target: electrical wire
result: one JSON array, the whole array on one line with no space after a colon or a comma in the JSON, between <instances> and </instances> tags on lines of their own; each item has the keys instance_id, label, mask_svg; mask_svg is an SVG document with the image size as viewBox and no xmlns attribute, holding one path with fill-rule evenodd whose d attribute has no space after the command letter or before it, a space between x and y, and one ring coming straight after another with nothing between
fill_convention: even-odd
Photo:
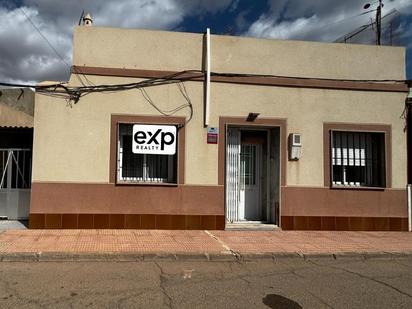
<instances>
[{"instance_id":1,"label":"electrical wire","mask_svg":"<svg viewBox=\"0 0 412 309\"><path fill-rule=\"evenodd\" d=\"M406 83L410 80L401 79L403 80L391 79L342 79L330 78L312 77L308 77L286 76L282 75L260 74L251 74L225 73L211 72L211 76L234 77L249 77L278 78L291 79L310 80L331 81L354 82L361 82L382 83L386 83L390 82L397 83Z\"/></svg>"},{"instance_id":2,"label":"electrical wire","mask_svg":"<svg viewBox=\"0 0 412 309\"><path fill-rule=\"evenodd\" d=\"M187 101L189 106L190 114L188 119L185 124L189 123L191 120L193 116L193 105L191 101L190 96L189 96L184 83L182 82L177 84L179 89L184 97L185 97Z\"/></svg>"},{"instance_id":3,"label":"electrical wire","mask_svg":"<svg viewBox=\"0 0 412 309\"><path fill-rule=\"evenodd\" d=\"M204 71L198 70L187 70L170 74L163 77L152 78L133 83L115 84L107 84L97 85L88 79L86 75L73 66L71 72L75 74L81 85L77 87L68 85L64 83L58 83L50 85L17 84L13 83L0 82L0 86L26 88L33 88L38 92L44 95L66 99L69 102L77 103L80 98L92 93L107 93L137 89L141 91L142 95L147 102L160 113L165 116L170 116L185 108L189 108L190 114L186 124L192 119L193 113L193 106L184 83L185 81L202 80L204 77ZM171 110L163 110L158 107L150 97L145 88L169 84L176 84L187 103L179 106ZM265 74L250 74L228 73L211 72L211 76L222 77L252 77L309 80L355 82L384 83L382 82L403 83L410 83L410 80L382 79L345 79L323 78L304 77L288 76ZM69 65L35 24L21 6L20 9L21 12L62 62L70 69ZM349 18L353 18L371 12L371 10ZM81 79L82 75L87 84Z\"/></svg>"},{"instance_id":4,"label":"electrical wire","mask_svg":"<svg viewBox=\"0 0 412 309\"><path fill-rule=\"evenodd\" d=\"M359 17L363 15L365 15L374 11L376 11L376 9L372 9L365 12L359 13L361 14L354 15L347 17L341 19L337 21L323 25L322 24L322 28L327 29L331 26L347 21L354 18Z\"/></svg>"},{"instance_id":5,"label":"electrical wire","mask_svg":"<svg viewBox=\"0 0 412 309\"><path fill-rule=\"evenodd\" d=\"M192 119L193 113L193 106L184 83L186 81L198 81L204 79L204 72L199 70L186 70L179 72L173 73L165 76L147 79L138 82L119 84L112 84L92 85L75 87L62 83L58 83L50 85L42 85L22 84L8 83L0 82L0 86L16 87L23 88L33 88L38 92L42 94L63 98L75 104L80 100L80 98L93 93L106 93L130 90L135 89L139 89L146 101L150 104L160 113L166 116L170 116L185 108L189 108L190 114L186 124ZM179 106L171 110L162 110L156 105L150 97L145 88L169 84L176 84L187 103ZM251 77L274 78L309 80L336 81L349 82L361 82L380 83L384 82L401 83L410 83L410 80L403 80L387 79L383 80L373 79L344 79L322 78L300 77L276 75L264 74L250 74L224 73L212 72L210 76L223 77Z\"/></svg>"},{"instance_id":6,"label":"electrical wire","mask_svg":"<svg viewBox=\"0 0 412 309\"><path fill-rule=\"evenodd\" d=\"M191 121L193 114L193 106L190 99L185 86L184 83L178 83L177 85L183 97L186 99L187 103L179 106L171 110L163 110L158 107L153 101L147 92L145 88L139 88L143 96L147 102L161 114L165 116L171 116L175 114L179 111L185 108L189 108L190 114L188 118L185 122L185 125Z\"/></svg>"},{"instance_id":7,"label":"electrical wire","mask_svg":"<svg viewBox=\"0 0 412 309\"><path fill-rule=\"evenodd\" d=\"M22 6L19 9L32 26L38 33L46 42L48 45L61 61L67 66L69 72L70 74L70 66L66 61L59 53L57 50L51 43L47 38L36 25L30 17L25 11ZM90 82L85 75L77 72L75 72L76 76L79 81L83 86L87 86L83 81L80 76L81 74L86 80L90 85Z\"/></svg>"},{"instance_id":8,"label":"electrical wire","mask_svg":"<svg viewBox=\"0 0 412 309\"><path fill-rule=\"evenodd\" d=\"M161 114L165 116L171 116L173 115L180 110L184 108L189 106L188 104L184 104L177 107L171 110L165 111L166 110L161 110L152 100L144 88L139 88L139 89L141 92L146 101L151 105Z\"/></svg>"},{"instance_id":9,"label":"electrical wire","mask_svg":"<svg viewBox=\"0 0 412 309\"><path fill-rule=\"evenodd\" d=\"M80 72L79 73L74 65L72 68L72 72L76 75L79 81L83 86L95 86L95 84L88 79L86 75ZM87 85L83 82L83 81L80 76L84 76L83 77L86 81L89 84Z\"/></svg>"},{"instance_id":10,"label":"electrical wire","mask_svg":"<svg viewBox=\"0 0 412 309\"><path fill-rule=\"evenodd\" d=\"M26 88L33 88L41 92L49 91L54 88L59 89L69 94L79 93L81 95L86 93L101 92L108 92L134 89L154 86L194 80L200 81L203 76L203 72L198 70L186 70L162 77L156 78L146 79L140 82L119 84L106 84L76 87L70 86L64 86L64 83L58 83L50 85L45 85L23 84L0 82L0 86ZM411 80L385 79L340 79L330 78L308 77L302 77L266 74L248 74L211 72L211 76L230 77L251 77L274 78L310 80L333 81L354 82L389 83L387 82L398 83L411 83ZM188 73L197 73L185 76Z\"/></svg>"},{"instance_id":11,"label":"electrical wire","mask_svg":"<svg viewBox=\"0 0 412 309\"><path fill-rule=\"evenodd\" d=\"M53 46L48 39L44 36L40 30L26 13L23 7L19 7L20 10L33 27L39 34L47 43L49 46L60 59L69 69L70 71L70 66L58 52Z\"/></svg>"}]
</instances>

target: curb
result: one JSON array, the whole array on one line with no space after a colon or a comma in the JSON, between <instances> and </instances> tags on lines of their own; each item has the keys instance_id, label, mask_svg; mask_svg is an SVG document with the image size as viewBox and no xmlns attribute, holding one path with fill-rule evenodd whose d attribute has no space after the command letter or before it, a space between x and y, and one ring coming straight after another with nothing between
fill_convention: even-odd
<instances>
[{"instance_id":1,"label":"curb","mask_svg":"<svg viewBox=\"0 0 412 309\"><path fill-rule=\"evenodd\" d=\"M318 260L316 259L335 260L364 260L412 258L412 252L363 252L323 253L287 253L283 252L265 253L238 253L234 254L230 252L216 253L147 253L125 252L120 253L114 252L101 253L95 252L76 253L54 252L13 252L11 253L0 253L0 262L161 262L165 261L201 262L205 261L212 262L240 262L263 261L275 261L285 259Z\"/></svg>"}]
</instances>

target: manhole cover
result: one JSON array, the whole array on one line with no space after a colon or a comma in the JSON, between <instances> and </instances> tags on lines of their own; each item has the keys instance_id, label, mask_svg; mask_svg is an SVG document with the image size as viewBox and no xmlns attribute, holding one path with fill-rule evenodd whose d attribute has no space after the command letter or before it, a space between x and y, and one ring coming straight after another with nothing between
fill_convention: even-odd
<instances>
[{"instance_id":1,"label":"manhole cover","mask_svg":"<svg viewBox=\"0 0 412 309\"><path fill-rule=\"evenodd\" d=\"M270 308L283 309L301 309L302 307L296 302L283 296L275 294L267 294L262 300L263 303Z\"/></svg>"}]
</instances>

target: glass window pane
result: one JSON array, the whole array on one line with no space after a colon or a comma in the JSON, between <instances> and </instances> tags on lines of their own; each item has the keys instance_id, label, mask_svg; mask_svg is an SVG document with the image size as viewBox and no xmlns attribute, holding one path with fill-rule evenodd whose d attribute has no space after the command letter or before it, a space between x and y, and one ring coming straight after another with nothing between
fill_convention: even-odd
<instances>
[{"instance_id":1,"label":"glass window pane","mask_svg":"<svg viewBox=\"0 0 412 309\"><path fill-rule=\"evenodd\" d=\"M241 145L241 151L240 155L241 165L241 183L245 184L246 185L255 185L256 183L256 145L250 145L244 144L246 145Z\"/></svg>"}]
</instances>

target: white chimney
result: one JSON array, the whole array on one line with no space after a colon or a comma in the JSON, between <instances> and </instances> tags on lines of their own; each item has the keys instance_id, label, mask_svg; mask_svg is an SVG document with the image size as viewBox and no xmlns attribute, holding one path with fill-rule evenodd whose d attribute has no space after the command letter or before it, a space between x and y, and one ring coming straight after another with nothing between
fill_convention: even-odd
<instances>
[{"instance_id":1,"label":"white chimney","mask_svg":"<svg viewBox=\"0 0 412 309\"><path fill-rule=\"evenodd\" d=\"M85 26L92 26L93 22L91 15L88 13L83 17L82 21L82 25Z\"/></svg>"}]
</instances>

